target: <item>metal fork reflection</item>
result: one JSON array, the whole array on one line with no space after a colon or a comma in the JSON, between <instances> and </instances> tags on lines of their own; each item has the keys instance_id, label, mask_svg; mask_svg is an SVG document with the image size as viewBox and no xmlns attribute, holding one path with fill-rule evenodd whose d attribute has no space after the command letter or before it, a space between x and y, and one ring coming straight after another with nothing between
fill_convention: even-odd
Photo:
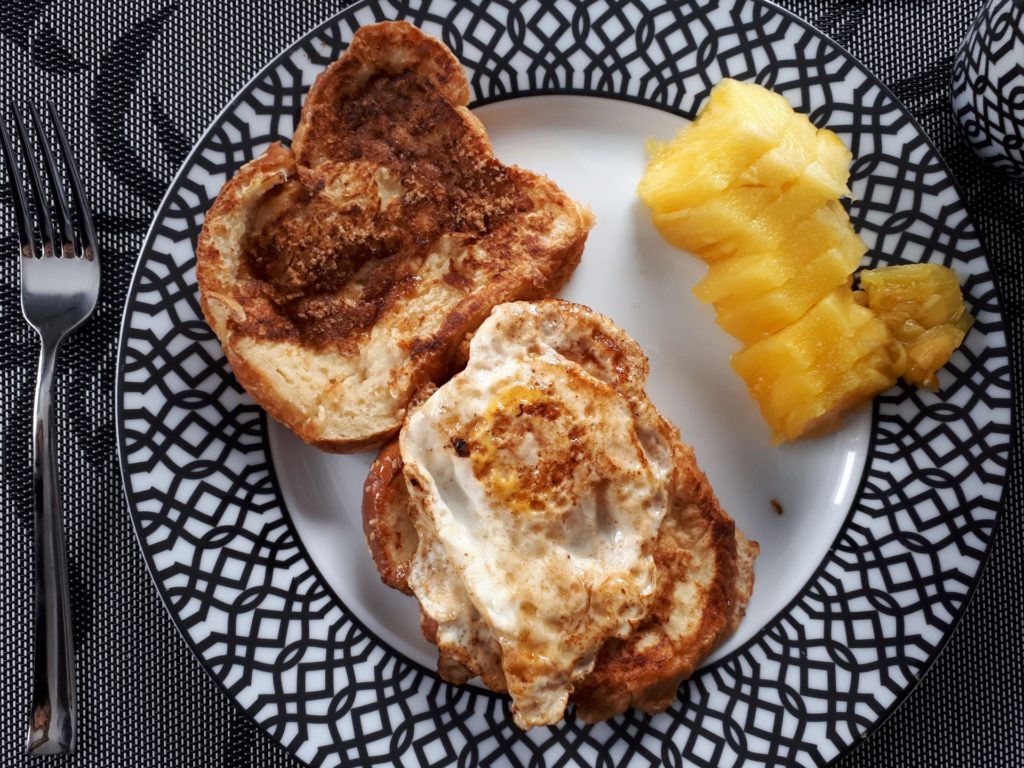
<instances>
[{"instance_id":1,"label":"metal fork reflection","mask_svg":"<svg viewBox=\"0 0 1024 768\"><path fill-rule=\"evenodd\" d=\"M50 193L46 192L35 150L21 112L14 108L14 120L22 150L22 162L19 166L8 131L0 120L0 138L11 188L20 241L21 306L25 318L39 335L41 348L34 408L33 437L33 487L35 503L35 623L32 707L26 747L32 754L54 754L74 751L76 722L74 655L61 501L52 410L52 384L57 351L64 338L93 312L100 289L100 262L96 236L82 182L54 104L46 104L60 152L62 174L36 107L28 108ZM63 181L69 186L73 212ZM31 196L25 194L25 179Z\"/></svg>"}]
</instances>

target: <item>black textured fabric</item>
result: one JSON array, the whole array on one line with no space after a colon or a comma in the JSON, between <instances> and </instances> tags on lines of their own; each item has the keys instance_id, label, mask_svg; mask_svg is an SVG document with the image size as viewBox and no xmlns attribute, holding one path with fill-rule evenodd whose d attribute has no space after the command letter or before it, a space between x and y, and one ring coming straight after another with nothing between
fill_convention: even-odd
<instances>
[{"instance_id":1,"label":"black textured fabric","mask_svg":"<svg viewBox=\"0 0 1024 768\"><path fill-rule=\"evenodd\" d=\"M295 766L297 762L251 724L210 681L176 632L149 579L124 504L115 449L113 411L114 354L123 303L139 245L165 187L204 128L245 81L287 44L346 4L321 0L224 0L217 3L92 0L9 0L0 7L0 65L6 102L51 99L58 103L89 186L103 250L105 283L97 312L66 344L59 362L56 396L78 651L80 749L73 758L49 758L38 762L84 766ZM1020 644L1023 562L1019 454L1015 449L1006 507L989 562L967 615L932 670L899 710L838 765L852 768L883 766L1024 766L1024 674ZM1001 287L1013 351L1021 349L1023 278L1019 260L1024 242L1024 190L974 158L961 140L948 105L949 74L955 50L980 6L980 1L790 0L781 3L847 47L886 83L920 121L950 165L987 246ZM0 352L2 494L0 594L0 765L29 765L22 745L27 725L31 626L30 418L37 350L36 338L20 317L14 228L6 185L0 188L0 262L0 300L3 340Z\"/></svg>"}]
</instances>

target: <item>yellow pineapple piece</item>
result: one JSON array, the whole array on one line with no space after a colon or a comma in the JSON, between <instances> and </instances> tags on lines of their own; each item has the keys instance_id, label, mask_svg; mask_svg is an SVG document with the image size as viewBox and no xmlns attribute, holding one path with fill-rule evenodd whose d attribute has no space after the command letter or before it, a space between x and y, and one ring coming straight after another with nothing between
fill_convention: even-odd
<instances>
[{"instance_id":1,"label":"yellow pineapple piece","mask_svg":"<svg viewBox=\"0 0 1024 768\"><path fill-rule=\"evenodd\" d=\"M849 195L849 190L846 184L846 175L840 179L833 176L831 172L820 163L812 163L792 182L784 188L790 204L794 210L809 212L831 201L836 201Z\"/></svg>"},{"instance_id":2,"label":"yellow pineapple piece","mask_svg":"<svg viewBox=\"0 0 1024 768\"><path fill-rule=\"evenodd\" d=\"M821 247L815 247L807 240L792 249L783 249L762 253L735 256L720 260L711 265L705 275L693 288L694 293L703 303L711 303L727 311L756 299L776 289L790 290L800 283L819 284L825 287L817 293L819 299L831 289L845 282L863 254L863 246L858 239L821 252ZM846 269L839 277L828 263L839 263ZM799 282L788 289L782 288L795 278ZM819 267L830 274L818 274Z\"/></svg>"},{"instance_id":3,"label":"yellow pineapple piece","mask_svg":"<svg viewBox=\"0 0 1024 768\"><path fill-rule=\"evenodd\" d=\"M844 286L849 279L848 275L842 275L838 283L826 284L821 282L815 283L797 276L791 279L777 289L746 302L715 302L716 324L745 344L753 344L785 328L798 320L820 300L822 296L837 286Z\"/></svg>"},{"instance_id":4,"label":"yellow pineapple piece","mask_svg":"<svg viewBox=\"0 0 1024 768\"><path fill-rule=\"evenodd\" d=\"M897 371L902 365L901 358L890 344L878 347L863 358L855 362L828 386L816 402L808 403L793 411L787 420L790 432L782 435L776 441L790 440L805 436L822 434L839 426L843 413L892 387L898 379Z\"/></svg>"},{"instance_id":5,"label":"yellow pineapple piece","mask_svg":"<svg viewBox=\"0 0 1024 768\"><path fill-rule=\"evenodd\" d=\"M805 175L813 179L831 180L837 193L833 195L833 199L850 194L846 186L852 154L839 137L829 129L817 129L804 114L792 112L788 130L779 145L765 153L735 180L737 184L781 188Z\"/></svg>"},{"instance_id":6,"label":"yellow pineapple piece","mask_svg":"<svg viewBox=\"0 0 1024 768\"><path fill-rule=\"evenodd\" d=\"M840 411L857 400L887 389L897 380L901 359L892 351L892 337L884 323L855 300L852 292L844 288L831 292L802 317L791 325L734 355L731 366L744 380L752 397L758 401L762 414L773 431L773 443L791 440L832 423Z\"/></svg>"},{"instance_id":7,"label":"yellow pineapple piece","mask_svg":"<svg viewBox=\"0 0 1024 768\"><path fill-rule=\"evenodd\" d=\"M791 249L800 237L799 230L825 206L836 201L835 192L840 189L802 175L781 190L762 187L730 187L702 204L670 212L652 212L653 222L665 239L678 247L688 250L710 264L738 254L765 253L778 249L786 242ZM842 224L824 225L841 229ZM825 212L827 217L835 214Z\"/></svg>"},{"instance_id":8,"label":"yellow pineapple piece","mask_svg":"<svg viewBox=\"0 0 1024 768\"><path fill-rule=\"evenodd\" d=\"M802 261L801 255L783 251L771 251L767 253L739 255L719 260L710 266L705 275L693 288L694 293L703 303L714 303L732 300L743 302L756 298L782 285L791 278Z\"/></svg>"},{"instance_id":9,"label":"yellow pineapple piece","mask_svg":"<svg viewBox=\"0 0 1024 768\"><path fill-rule=\"evenodd\" d=\"M668 142L665 142L654 139L648 139L645 143L645 148L650 162L658 160L667 152L670 146Z\"/></svg>"},{"instance_id":10,"label":"yellow pineapple piece","mask_svg":"<svg viewBox=\"0 0 1024 768\"><path fill-rule=\"evenodd\" d=\"M895 384L897 378L892 371L896 366L890 346L881 346L861 359L849 363L850 367L829 383L811 377L803 378L793 375L781 375L777 381L768 383L757 400L762 416L772 429L772 443L776 445L803 437L821 434L839 426L843 413L850 408L888 389Z\"/></svg>"},{"instance_id":11,"label":"yellow pineapple piece","mask_svg":"<svg viewBox=\"0 0 1024 768\"><path fill-rule=\"evenodd\" d=\"M902 376L908 383L934 390L938 388L937 371L948 362L954 352L961 344L966 334L961 328L951 325L942 325L930 329L915 341L904 345L906 356L906 367Z\"/></svg>"},{"instance_id":12,"label":"yellow pineapple piece","mask_svg":"<svg viewBox=\"0 0 1024 768\"><path fill-rule=\"evenodd\" d=\"M766 152L735 179L737 184L749 186L759 186L780 188L794 179L816 160L817 152L817 128L802 115L791 113L787 128L779 144Z\"/></svg>"},{"instance_id":13,"label":"yellow pineapple piece","mask_svg":"<svg viewBox=\"0 0 1024 768\"><path fill-rule=\"evenodd\" d=\"M827 182L801 174L797 179L784 187L778 197L771 199L757 216L743 231L756 233L757 239L732 236L720 242L733 244L740 253L755 252L754 243L764 251L776 249L797 254L818 253L848 237L858 238L835 194L844 186L837 183ZM708 264L716 261L716 255L704 256Z\"/></svg>"},{"instance_id":14,"label":"yellow pineapple piece","mask_svg":"<svg viewBox=\"0 0 1024 768\"><path fill-rule=\"evenodd\" d=\"M875 269L861 274L862 291L851 291L852 276L866 250L838 200L850 194L847 184L852 154L835 133L816 127L777 96L757 86L727 81L714 90L706 108L695 122L670 142L649 145L651 162L637 190L652 209L654 223L669 241L694 253L710 266L693 293L715 307L718 324L746 345L731 361L770 426L776 443L821 431L837 423L842 411L892 386L900 376L915 385L936 387L935 374L961 342L972 321L965 309L957 278L950 270L930 265Z\"/></svg>"},{"instance_id":15,"label":"yellow pineapple piece","mask_svg":"<svg viewBox=\"0 0 1024 768\"><path fill-rule=\"evenodd\" d=\"M849 171L852 160L852 153L842 140L833 131L826 129L820 129L817 134L816 162L822 169L825 176L840 181L845 186L849 177ZM842 196L847 196L849 193L848 189Z\"/></svg>"},{"instance_id":16,"label":"yellow pineapple piece","mask_svg":"<svg viewBox=\"0 0 1024 768\"><path fill-rule=\"evenodd\" d=\"M832 290L796 322L760 341L748 346L733 357L733 366L739 371L774 370L797 373L824 372L826 382L846 365L863 357L877 347L891 342L891 335L885 325L867 308L855 301L853 293L844 287Z\"/></svg>"},{"instance_id":17,"label":"yellow pineapple piece","mask_svg":"<svg viewBox=\"0 0 1024 768\"><path fill-rule=\"evenodd\" d=\"M714 305L717 311L716 322L729 333L747 344L753 343L794 323L832 291L841 286L848 288L851 274L866 249L857 237L842 246L830 249L793 273L783 284L760 296L738 300L733 294L718 301Z\"/></svg>"},{"instance_id":18,"label":"yellow pineapple piece","mask_svg":"<svg viewBox=\"0 0 1024 768\"><path fill-rule=\"evenodd\" d=\"M702 204L666 213L653 211L653 222L665 239L676 246L690 251L701 258L715 259L736 253L739 247L759 250L758 245L763 239L756 216L781 194L776 190L761 188L731 188Z\"/></svg>"},{"instance_id":19,"label":"yellow pineapple piece","mask_svg":"<svg viewBox=\"0 0 1024 768\"><path fill-rule=\"evenodd\" d=\"M668 212L700 204L726 188L760 156L780 143L787 131L792 111L784 98L761 87L726 78L714 87L698 118L667 144L658 145L637 191L646 204L658 212Z\"/></svg>"},{"instance_id":20,"label":"yellow pineapple piece","mask_svg":"<svg viewBox=\"0 0 1024 768\"><path fill-rule=\"evenodd\" d=\"M714 303L717 311L716 321L720 327L745 344L752 344L793 324L832 291L841 288L849 293L850 275L850 262L844 253L836 249L831 249L820 256L780 286L757 298L744 301L725 300Z\"/></svg>"},{"instance_id":21,"label":"yellow pineapple piece","mask_svg":"<svg viewBox=\"0 0 1024 768\"><path fill-rule=\"evenodd\" d=\"M965 306L957 275L949 268L934 264L913 264L864 270L859 276L869 307L885 322L896 341L904 347L907 361L902 377L909 383L933 389L937 387L936 372L944 365L963 340L973 321Z\"/></svg>"},{"instance_id":22,"label":"yellow pineapple piece","mask_svg":"<svg viewBox=\"0 0 1024 768\"><path fill-rule=\"evenodd\" d=\"M952 269L936 264L923 263L882 267L860 272L860 283L867 297L867 305L889 325L895 337L901 341L913 341L927 329L946 324L953 324L967 331L973 321L966 309L957 275Z\"/></svg>"}]
</instances>

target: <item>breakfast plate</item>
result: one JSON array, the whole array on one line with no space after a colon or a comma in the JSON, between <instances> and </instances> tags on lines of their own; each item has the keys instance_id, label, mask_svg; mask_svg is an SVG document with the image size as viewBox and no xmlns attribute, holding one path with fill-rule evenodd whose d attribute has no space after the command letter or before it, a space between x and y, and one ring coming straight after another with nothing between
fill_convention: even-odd
<instances>
[{"instance_id":1,"label":"breakfast plate","mask_svg":"<svg viewBox=\"0 0 1024 768\"><path fill-rule=\"evenodd\" d=\"M408 5L380 1L356 4L314 30L272 62L232 100L194 149L165 196L144 245L128 297L119 347L117 409L120 456L128 503L145 558L173 620L212 677L272 737L309 765L472 764L499 759L522 765L703 765L826 764L845 752L896 707L935 657L965 608L989 547L1004 493L1010 434L1009 361L1000 304L988 262L948 171L919 127L878 81L841 49L795 17L764 1L483 4L457 0ZM432 672L436 652L421 639L414 601L382 586L364 544L359 514L362 483L373 455L338 456L317 452L272 421L242 392L199 310L193 249L206 211L227 178L276 139L289 140L306 90L364 23L402 17L447 43L464 64L473 89L475 112L486 125L499 158L548 174L572 196L591 205L597 220L580 267L561 295L607 314L639 341L651 360L649 395L693 447L725 507L761 548L753 599L740 629L681 690L668 712L653 716L633 712L590 727L570 716L559 725L520 732L512 723L507 699L476 686L451 687ZM941 375L938 393L899 386L848 417L842 429L827 436L773 449L767 429L727 360L736 347L689 291L703 270L697 260L662 243L635 195L647 138L668 138L697 112L714 83L726 76L763 83L840 135L853 150L851 219L871 249L864 264L931 261L955 268L976 325Z\"/></svg>"}]
</instances>

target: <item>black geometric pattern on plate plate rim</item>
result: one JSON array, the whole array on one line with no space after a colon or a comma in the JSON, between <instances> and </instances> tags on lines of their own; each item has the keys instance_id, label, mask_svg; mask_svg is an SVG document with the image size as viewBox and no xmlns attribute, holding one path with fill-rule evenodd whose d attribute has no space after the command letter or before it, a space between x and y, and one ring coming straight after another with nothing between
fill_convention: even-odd
<instances>
[{"instance_id":1,"label":"black geometric pattern on plate plate rim","mask_svg":"<svg viewBox=\"0 0 1024 768\"><path fill-rule=\"evenodd\" d=\"M189 636L181 617L176 610L153 559L153 554L146 539L145 525L131 491L131 468L128 460L129 454L125 431L124 385L123 377L129 345L129 316L136 304L143 276L143 266L144 258L140 258L126 307L125 319L119 344L117 413L118 439L126 491L133 520L147 564L172 617L189 644L217 682L231 695L229 687ZM202 146L230 114L251 93L264 77L301 48L306 47L312 48L314 41L322 38L327 31L336 27L340 29L347 18L356 11L356 6L345 10L307 35L273 61L253 79L225 109L217 119L186 162L184 168L188 168L198 155ZM724 659L703 670L695 683L700 686L718 671L735 661L767 636L772 628L776 627L806 598L807 594L823 575L836 546L849 531L853 518L852 512L838 533L828 556L820 563L814 574L796 597L757 634L742 647ZM918 676L932 662L963 612L976 584L989 549L1005 491L1004 486L1000 491L1000 500L993 505L991 525L986 527L982 550L970 559L978 564L965 591L958 595L959 602L946 626L944 635L929 650L927 660L918 663L912 674ZM288 544L296 548L319 587L342 603L320 575L315 563L311 560L288 515L282 513L282 521L293 541ZM851 738L861 737L875 727L887 713L892 711L913 687L913 680L908 680L897 686L896 696L887 707L872 712L874 719L859 730L851 732ZM820 33L787 12L756 0L741 0L736 3L737 7L756 7L760 13L778 14L791 25L795 22L802 29L816 38L821 38ZM366 635L373 638L379 646L386 649L387 653L399 657L399 663L412 667L417 674L433 678L434 673L397 654L372 634L357 617L345 610L344 620L349 622ZM178 176L161 205L142 252L144 256L151 250L158 224L165 214L169 204L179 190L184 176ZM633 726L638 726L638 731L632 736L643 735L645 718L625 717L625 722L615 728L612 736L620 738ZM880 90L882 100L895 100L889 92L858 63L846 56L846 64L859 70L869 83ZM269 475L267 480L283 512L283 505L272 464L268 453L266 464ZM938 157L933 147L909 115L900 107L901 115L924 140L927 151ZM729 731L728 724L723 720L725 731L719 738L719 748L723 742L743 741L744 737L742 733L738 735ZM876 425L879 417L879 410L883 405L895 403L906 397L898 393L879 400L875 406ZM539 89L537 93L594 93L585 89ZM842 751L848 748L851 742L832 732L833 743ZM873 431L868 452L870 457L875 455L877 433ZM860 500L868 480L868 471L860 479L861 486L856 499ZM471 698L481 696L495 698L492 694L480 690L465 695ZM1002 327L1001 318L989 328L994 333L998 334ZM266 427L266 417L259 411L258 419L264 434ZM259 722L258 712L253 711L252 707L242 707L246 712ZM964 238L976 237L968 221ZM681 724L683 712L678 711L678 701L674 708L677 718L677 725ZM628 99L664 108L664 104L652 104L651 100ZM1001 316L1002 302L996 300L994 307ZM562 729L571 737L575 728L571 726ZM285 745L298 755L298 749L294 743ZM990 355L1007 352L997 348L989 351ZM945 182L955 185L947 171ZM991 270L982 277L992 280ZM838 49L831 41L822 44ZM693 753L691 748L690 759L699 759ZM326 759L323 754L319 754L318 760ZM371 4L364 4L357 9L365 8ZM363 753L365 760L371 759ZM516 96L525 94L517 91ZM869 459L868 467L874 459ZM707 738L708 732L702 735Z\"/></svg>"}]
</instances>

